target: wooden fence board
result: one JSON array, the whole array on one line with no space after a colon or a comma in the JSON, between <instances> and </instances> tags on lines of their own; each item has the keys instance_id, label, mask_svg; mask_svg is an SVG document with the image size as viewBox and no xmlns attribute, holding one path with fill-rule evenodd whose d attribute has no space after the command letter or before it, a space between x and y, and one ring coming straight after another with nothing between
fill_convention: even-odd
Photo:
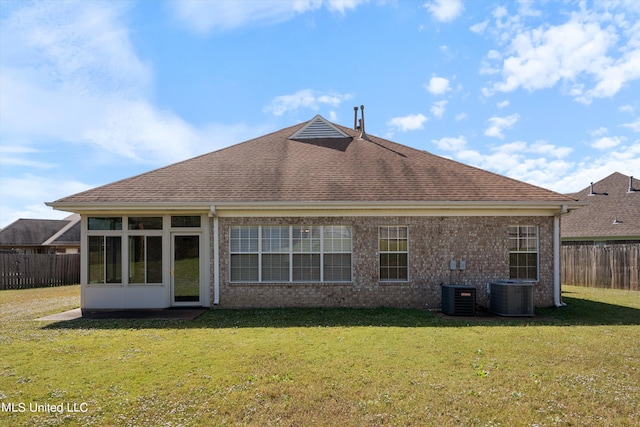
<instances>
[{"instance_id":1,"label":"wooden fence board","mask_svg":"<svg viewBox=\"0 0 640 427\"><path fill-rule=\"evenodd\" d=\"M640 290L639 284L640 280L640 243L632 243L582 244L566 244L561 247L562 283L570 285L627 290Z\"/></svg>"},{"instance_id":2,"label":"wooden fence board","mask_svg":"<svg viewBox=\"0 0 640 427\"><path fill-rule=\"evenodd\" d=\"M80 283L80 254L65 254L61 255L39 254L0 254L0 290L58 286L76 284Z\"/></svg>"}]
</instances>

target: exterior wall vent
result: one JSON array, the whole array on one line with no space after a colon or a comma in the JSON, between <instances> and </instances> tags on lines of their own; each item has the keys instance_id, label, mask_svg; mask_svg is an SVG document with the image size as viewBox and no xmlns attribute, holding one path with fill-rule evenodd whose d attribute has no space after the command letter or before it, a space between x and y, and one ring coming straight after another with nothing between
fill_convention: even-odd
<instances>
[{"instance_id":1,"label":"exterior wall vent","mask_svg":"<svg viewBox=\"0 0 640 427\"><path fill-rule=\"evenodd\" d=\"M534 289L534 284L529 282L508 281L504 281L494 282L489 284L490 294L490 311L501 316L534 316L535 312L533 295Z\"/></svg>"},{"instance_id":2,"label":"exterior wall vent","mask_svg":"<svg viewBox=\"0 0 640 427\"><path fill-rule=\"evenodd\" d=\"M308 139L333 138L349 138L349 136L334 125L319 115L317 115L304 126L300 129L289 138L293 140Z\"/></svg>"},{"instance_id":3,"label":"exterior wall vent","mask_svg":"<svg viewBox=\"0 0 640 427\"><path fill-rule=\"evenodd\" d=\"M476 313L476 288L472 286L449 284L442 285L442 312L447 315L470 316L474 316Z\"/></svg>"}]
</instances>

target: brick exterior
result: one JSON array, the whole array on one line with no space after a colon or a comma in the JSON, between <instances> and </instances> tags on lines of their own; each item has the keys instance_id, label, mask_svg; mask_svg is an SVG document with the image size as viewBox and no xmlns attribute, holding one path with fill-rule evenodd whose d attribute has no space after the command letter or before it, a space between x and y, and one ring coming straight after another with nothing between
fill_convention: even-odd
<instances>
[{"instance_id":1,"label":"brick exterior","mask_svg":"<svg viewBox=\"0 0 640 427\"><path fill-rule=\"evenodd\" d=\"M535 285L534 302L537 307L553 306L553 217L525 216L509 217L503 216L477 217L345 217L219 218L220 298L218 308L276 307L296 306L301 307L376 307L381 306L441 309L441 284L450 282L450 260L466 260L466 271L452 274L452 282L476 286L478 305L488 306L487 282L509 278L508 226L513 225L537 225L539 229L539 282ZM344 225L353 227L352 283L229 283L229 228L234 225ZM409 232L409 281L401 283L385 283L379 281L378 227L382 225L407 225ZM213 278L210 291L213 302ZM212 264L210 277L214 277ZM213 234L213 218L210 229Z\"/></svg>"}]
</instances>

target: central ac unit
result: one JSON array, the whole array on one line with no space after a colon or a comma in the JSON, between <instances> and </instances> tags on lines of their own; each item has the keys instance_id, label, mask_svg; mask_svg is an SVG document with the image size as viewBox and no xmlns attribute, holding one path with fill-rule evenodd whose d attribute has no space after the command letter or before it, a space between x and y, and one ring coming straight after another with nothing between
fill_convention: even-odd
<instances>
[{"instance_id":1,"label":"central ac unit","mask_svg":"<svg viewBox=\"0 0 640 427\"><path fill-rule=\"evenodd\" d=\"M476 314L476 288L472 286L450 284L442 285L442 313L449 315L472 316Z\"/></svg>"},{"instance_id":2,"label":"central ac unit","mask_svg":"<svg viewBox=\"0 0 640 427\"><path fill-rule=\"evenodd\" d=\"M490 288L490 311L501 316L535 316L533 292L534 292L534 284L529 282L506 281L493 282L489 284Z\"/></svg>"}]
</instances>

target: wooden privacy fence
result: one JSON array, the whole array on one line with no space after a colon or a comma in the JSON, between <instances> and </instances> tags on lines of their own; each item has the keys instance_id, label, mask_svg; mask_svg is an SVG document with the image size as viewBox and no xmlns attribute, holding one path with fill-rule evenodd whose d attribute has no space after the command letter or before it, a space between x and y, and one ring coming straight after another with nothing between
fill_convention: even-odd
<instances>
[{"instance_id":1,"label":"wooden privacy fence","mask_svg":"<svg viewBox=\"0 0 640 427\"><path fill-rule=\"evenodd\" d=\"M561 245L562 284L613 289L640 290L639 284L640 278L640 242L627 243L585 244L576 242Z\"/></svg>"},{"instance_id":2,"label":"wooden privacy fence","mask_svg":"<svg viewBox=\"0 0 640 427\"><path fill-rule=\"evenodd\" d=\"M80 283L80 254L51 255L47 254L0 254L0 290L9 289L17 289L68 285Z\"/></svg>"}]
</instances>

